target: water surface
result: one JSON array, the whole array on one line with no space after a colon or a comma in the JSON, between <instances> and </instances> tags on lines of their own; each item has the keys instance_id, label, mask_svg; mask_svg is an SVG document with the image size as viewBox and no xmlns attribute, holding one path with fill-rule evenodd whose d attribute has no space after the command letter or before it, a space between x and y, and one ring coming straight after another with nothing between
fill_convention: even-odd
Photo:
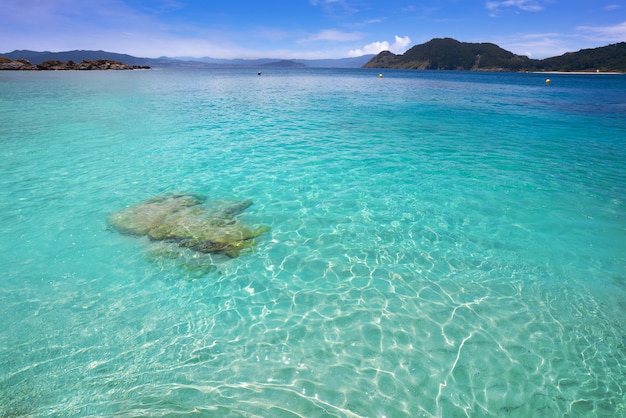
<instances>
[{"instance_id":1,"label":"water surface","mask_svg":"<svg viewBox=\"0 0 626 418\"><path fill-rule=\"evenodd\" d=\"M551 85L539 74L396 71L344 70L246 70L155 70L124 72L1 72L0 86L0 416L59 416L372 417L527 417L531 416L610 417L625 415L626 304L626 79L622 76L550 75ZM181 250L174 246L121 235L106 225L108 214L166 193L199 193L215 201L252 199L255 203L240 216L246 224L272 226L252 251L237 258Z\"/></svg>"}]
</instances>

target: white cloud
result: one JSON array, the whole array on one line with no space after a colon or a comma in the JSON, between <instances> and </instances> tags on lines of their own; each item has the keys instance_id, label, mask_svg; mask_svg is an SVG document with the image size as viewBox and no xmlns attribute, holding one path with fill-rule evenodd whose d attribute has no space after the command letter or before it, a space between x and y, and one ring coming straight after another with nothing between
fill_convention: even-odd
<instances>
[{"instance_id":1,"label":"white cloud","mask_svg":"<svg viewBox=\"0 0 626 418\"><path fill-rule=\"evenodd\" d=\"M411 40L408 36L402 37L395 35L395 40L393 44L390 45L388 41L379 41L371 43L359 49L351 50L348 53L349 56L360 56L370 54L377 54L383 51L387 50L397 54L404 53L411 42Z\"/></svg>"}]
</instances>

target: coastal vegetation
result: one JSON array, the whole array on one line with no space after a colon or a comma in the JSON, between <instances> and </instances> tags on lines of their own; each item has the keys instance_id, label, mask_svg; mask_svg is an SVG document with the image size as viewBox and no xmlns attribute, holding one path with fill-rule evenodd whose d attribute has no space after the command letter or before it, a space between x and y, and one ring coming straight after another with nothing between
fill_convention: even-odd
<instances>
[{"instance_id":1,"label":"coastal vegetation","mask_svg":"<svg viewBox=\"0 0 626 418\"><path fill-rule=\"evenodd\" d=\"M587 49L541 60L531 59L526 56L514 54L492 43L471 43L461 42L451 38L436 38L426 43L414 46L404 53L399 55L386 51L381 52L370 60L363 68L383 68L443 70L504 71L559 71L606 72L626 72L626 42L615 44L593 49Z\"/></svg>"}]
</instances>

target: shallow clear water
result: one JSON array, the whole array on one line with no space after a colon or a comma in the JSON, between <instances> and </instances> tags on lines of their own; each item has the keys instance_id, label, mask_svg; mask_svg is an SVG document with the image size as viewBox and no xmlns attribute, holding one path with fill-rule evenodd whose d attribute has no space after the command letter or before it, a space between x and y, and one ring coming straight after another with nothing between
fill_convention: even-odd
<instances>
[{"instance_id":1,"label":"shallow clear water","mask_svg":"<svg viewBox=\"0 0 626 418\"><path fill-rule=\"evenodd\" d=\"M545 86L545 75L449 72L387 71L383 80L370 70L267 70L259 78L255 70L205 71L155 69L129 72L1 72L0 82L0 416L106 416L437 417L624 416L626 408L626 77L551 75L551 86ZM107 214L169 192L197 192L212 200L253 199L254 204L240 216L243 223L272 226L252 251L237 258L202 254L117 233L106 225Z\"/></svg>"}]
</instances>

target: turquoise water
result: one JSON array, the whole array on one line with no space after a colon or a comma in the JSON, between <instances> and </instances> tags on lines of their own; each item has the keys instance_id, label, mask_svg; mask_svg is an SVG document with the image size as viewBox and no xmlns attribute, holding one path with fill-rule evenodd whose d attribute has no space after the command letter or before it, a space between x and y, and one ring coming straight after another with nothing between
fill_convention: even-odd
<instances>
[{"instance_id":1,"label":"turquoise water","mask_svg":"<svg viewBox=\"0 0 626 418\"><path fill-rule=\"evenodd\" d=\"M0 72L0 416L396 417L614 417L626 415L626 76L551 75L548 87L544 75L449 72L386 71L383 80L370 70L267 70L260 78L254 70L157 70L125 72ZM247 224L272 226L251 251L236 258L201 253L118 233L106 225L108 214L167 193L197 193L216 201L251 199L255 202L239 218Z\"/></svg>"}]
</instances>

